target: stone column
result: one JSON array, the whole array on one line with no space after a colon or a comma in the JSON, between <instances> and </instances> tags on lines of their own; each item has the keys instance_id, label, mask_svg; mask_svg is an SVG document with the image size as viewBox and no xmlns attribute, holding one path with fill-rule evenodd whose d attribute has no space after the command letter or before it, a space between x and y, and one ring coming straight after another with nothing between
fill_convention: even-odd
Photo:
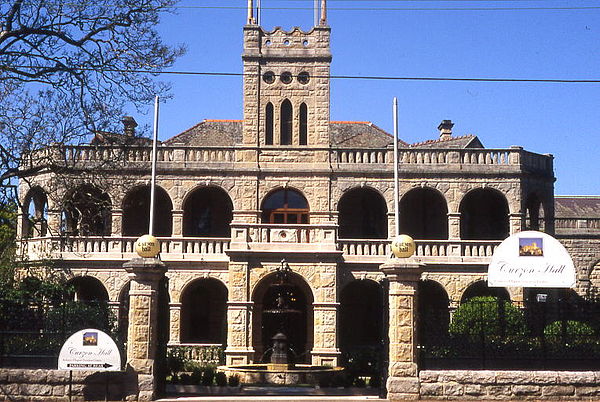
<instances>
[{"instance_id":1,"label":"stone column","mask_svg":"<svg viewBox=\"0 0 600 402\"><path fill-rule=\"evenodd\" d=\"M123 210L121 209L112 209L111 216L111 234L112 236L121 237L122 235Z\"/></svg>"},{"instance_id":2,"label":"stone column","mask_svg":"<svg viewBox=\"0 0 600 402\"><path fill-rule=\"evenodd\" d=\"M254 354L254 350L252 346L252 311L253 303L248 300L248 262L230 262L229 267L229 296L227 316L228 326L226 356L226 365L232 365L247 364L252 362Z\"/></svg>"},{"instance_id":3,"label":"stone column","mask_svg":"<svg viewBox=\"0 0 600 402\"><path fill-rule=\"evenodd\" d=\"M336 337L337 317L337 309L340 303L330 302L323 303L313 303L314 313L314 346L311 352L312 358L312 364L321 366L326 365L334 367L338 365L339 357L341 353L337 347Z\"/></svg>"},{"instance_id":4,"label":"stone column","mask_svg":"<svg viewBox=\"0 0 600 402\"><path fill-rule=\"evenodd\" d=\"M170 317L170 325L169 344L181 344L181 309L182 303L170 303L169 307Z\"/></svg>"},{"instance_id":5,"label":"stone column","mask_svg":"<svg viewBox=\"0 0 600 402\"><path fill-rule=\"evenodd\" d=\"M423 265L410 259L395 259L387 262L380 267L389 281L389 360L387 386L388 400L393 401L398 400L419 399L419 385L417 365L417 342L416 338L417 330L416 324L417 320L416 301L418 282L423 271Z\"/></svg>"},{"instance_id":6,"label":"stone column","mask_svg":"<svg viewBox=\"0 0 600 402\"><path fill-rule=\"evenodd\" d=\"M456 213L447 213L448 221L448 235L449 240L459 240L460 238L461 213L460 212Z\"/></svg>"},{"instance_id":7,"label":"stone column","mask_svg":"<svg viewBox=\"0 0 600 402\"><path fill-rule=\"evenodd\" d=\"M512 213L510 214L509 215L509 235L511 235L519 232L523 229L521 225L524 218L524 215L520 213Z\"/></svg>"},{"instance_id":8,"label":"stone column","mask_svg":"<svg viewBox=\"0 0 600 402\"><path fill-rule=\"evenodd\" d=\"M154 399L156 390L155 371L155 362L158 339L157 327L158 316L159 284L167 269L165 265L157 258L134 258L123 265L131 280L131 287L129 293L129 319L127 353L127 366L136 372L138 380L138 401L149 401Z\"/></svg>"}]
</instances>

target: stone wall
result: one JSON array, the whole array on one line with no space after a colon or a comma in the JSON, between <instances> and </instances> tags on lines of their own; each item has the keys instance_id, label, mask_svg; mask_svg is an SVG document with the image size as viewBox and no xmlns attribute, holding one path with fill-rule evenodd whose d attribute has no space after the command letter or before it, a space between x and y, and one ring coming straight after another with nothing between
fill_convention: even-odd
<instances>
[{"instance_id":1,"label":"stone wall","mask_svg":"<svg viewBox=\"0 0 600 402\"><path fill-rule=\"evenodd\" d=\"M420 371L420 396L424 399L447 399L464 400L469 399L478 400L505 399L503 400L524 399L549 400L553 399L570 400L598 400L600 396L600 372L534 371L489 371L457 370L437 371Z\"/></svg>"},{"instance_id":2,"label":"stone wall","mask_svg":"<svg viewBox=\"0 0 600 402\"><path fill-rule=\"evenodd\" d=\"M69 390L69 371L40 369L36 370L22 369L1 369L0 374L0 401L42 401L47 402L68 400ZM137 381L135 373L115 372L99 372L73 371L70 389L73 401L105 400L106 391L108 391L108 400L125 400L132 401L137 400Z\"/></svg>"}]
</instances>

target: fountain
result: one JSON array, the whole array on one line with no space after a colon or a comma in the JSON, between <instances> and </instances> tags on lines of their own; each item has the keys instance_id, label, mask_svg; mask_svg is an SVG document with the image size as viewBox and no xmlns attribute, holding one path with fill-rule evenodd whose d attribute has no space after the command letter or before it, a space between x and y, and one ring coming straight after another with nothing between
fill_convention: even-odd
<instances>
[{"instance_id":1,"label":"fountain","mask_svg":"<svg viewBox=\"0 0 600 402\"><path fill-rule=\"evenodd\" d=\"M277 279L270 286L269 293L275 296L271 305L262 312L270 320L278 320L278 329L276 333L271 339L271 346L263 355L263 361L268 358L268 362L260 364L221 366L217 370L224 372L229 376L237 375L242 383L274 384L283 385L308 384L317 384L321 377L331 375L336 372L344 369L340 367L330 367L305 364L296 364L295 360L300 356L290 347L290 340L286 334L290 332L290 323L299 320L303 312L293 306L296 299L289 276L291 272L289 264L283 259L275 274Z\"/></svg>"}]
</instances>

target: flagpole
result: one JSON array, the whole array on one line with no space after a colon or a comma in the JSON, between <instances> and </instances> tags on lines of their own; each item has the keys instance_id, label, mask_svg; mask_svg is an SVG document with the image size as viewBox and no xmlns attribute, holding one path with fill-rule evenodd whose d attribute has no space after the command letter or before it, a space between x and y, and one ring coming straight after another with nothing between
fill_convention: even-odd
<instances>
[{"instance_id":1,"label":"flagpole","mask_svg":"<svg viewBox=\"0 0 600 402\"><path fill-rule=\"evenodd\" d=\"M159 96L155 96L154 113L154 125L153 136L152 159L151 184L150 199L149 234L151 236L153 235L154 223L155 199L156 177L157 149L158 126L159 106Z\"/></svg>"},{"instance_id":2,"label":"flagpole","mask_svg":"<svg viewBox=\"0 0 600 402\"><path fill-rule=\"evenodd\" d=\"M399 221L399 177L398 154L398 106L397 99L395 96L393 99L393 117L394 149L394 201L395 223L395 233L397 237L400 234Z\"/></svg>"}]
</instances>

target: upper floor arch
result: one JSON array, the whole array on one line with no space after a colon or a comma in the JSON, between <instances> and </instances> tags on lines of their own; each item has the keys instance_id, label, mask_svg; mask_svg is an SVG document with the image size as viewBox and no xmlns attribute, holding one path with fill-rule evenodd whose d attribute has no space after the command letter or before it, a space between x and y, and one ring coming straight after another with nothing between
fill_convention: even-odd
<instances>
[{"instance_id":1,"label":"upper floor arch","mask_svg":"<svg viewBox=\"0 0 600 402\"><path fill-rule=\"evenodd\" d=\"M261 204L261 219L262 223L279 224L308 224L310 211L309 204L305 196L299 191L292 188L286 187L276 189L268 193L263 200Z\"/></svg>"},{"instance_id":2,"label":"upper floor arch","mask_svg":"<svg viewBox=\"0 0 600 402\"><path fill-rule=\"evenodd\" d=\"M443 194L437 190L429 187L418 187L410 190L402 196L399 207L400 229L400 233L408 234L415 239L428 240L437 240L448 239L448 208L446 200Z\"/></svg>"},{"instance_id":3,"label":"upper floor arch","mask_svg":"<svg viewBox=\"0 0 600 402\"><path fill-rule=\"evenodd\" d=\"M27 191L22 204L22 237L42 237L47 235L48 229L48 200L47 193L39 186L34 186Z\"/></svg>"},{"instance_id":4,"label":"upper floor arch","mask_svg":"<svg viewBox=\"0 0 600 402\"><path fill-rule=\"evenodd\" d=\"M509 206L506 197L499 191L492 188L486 187L471 190L462 198L459 209L461 215L460 226L460 238L464 240L502 240L509 236L510 231L509 212Z\"/></svg>"},{"instance_id":5,"label":"upper floor arch","mask_svg":"<svg viewBox=\"0 0 600 402\"><path fill-rule=\"evenodd\" d=\"M338 203L338 221L339 229L338 236L341 238L356 239L367 238L388 238L388 232L387 205L383 196L375 189L368 187L355 187L343 193Z\"/></svg>"},{"instance_id":6,"label":"upper floor arch","mask_svg":"<svg viewBox=\"0 0 600 402\"><path fill-rule=\"evenodd\" d=\"M219 187L213 186L205 186L201 187L197 187L188 193L183 200L183 236L210 237L229 237L231 233L230 225L233 218L233 203L230 197L226 191Z\"/></svg>"},{"instance_id":7,"label":"upper floor arch","mask_svg":"<svg viewBox=\"0 0 600 402\"><path fill-rule=\"evenodd\" d=\"M112 202L108 193L96 186L91 184L82 184L66 194L61 211L61 233L74 236L107 236L111 234L111 230Z\"/></svg>"},{"instance_id":8,"label":"upper floor arch","mask_svg":"<svg viewBox=\"0 0 600 402\"><path fill-rule=\"evenodd\" d=\"M123 213L123 219L122 232L124 236L139 236L148 233L149 227L150 199L150 186L146 185L136 186L124 196L122 205ZM168 194L162 187L156 186L154 218L154 234L157 236L169 237L172 233L172 215L173 205L171 199Z\"/></svg>"}]
</instances>

